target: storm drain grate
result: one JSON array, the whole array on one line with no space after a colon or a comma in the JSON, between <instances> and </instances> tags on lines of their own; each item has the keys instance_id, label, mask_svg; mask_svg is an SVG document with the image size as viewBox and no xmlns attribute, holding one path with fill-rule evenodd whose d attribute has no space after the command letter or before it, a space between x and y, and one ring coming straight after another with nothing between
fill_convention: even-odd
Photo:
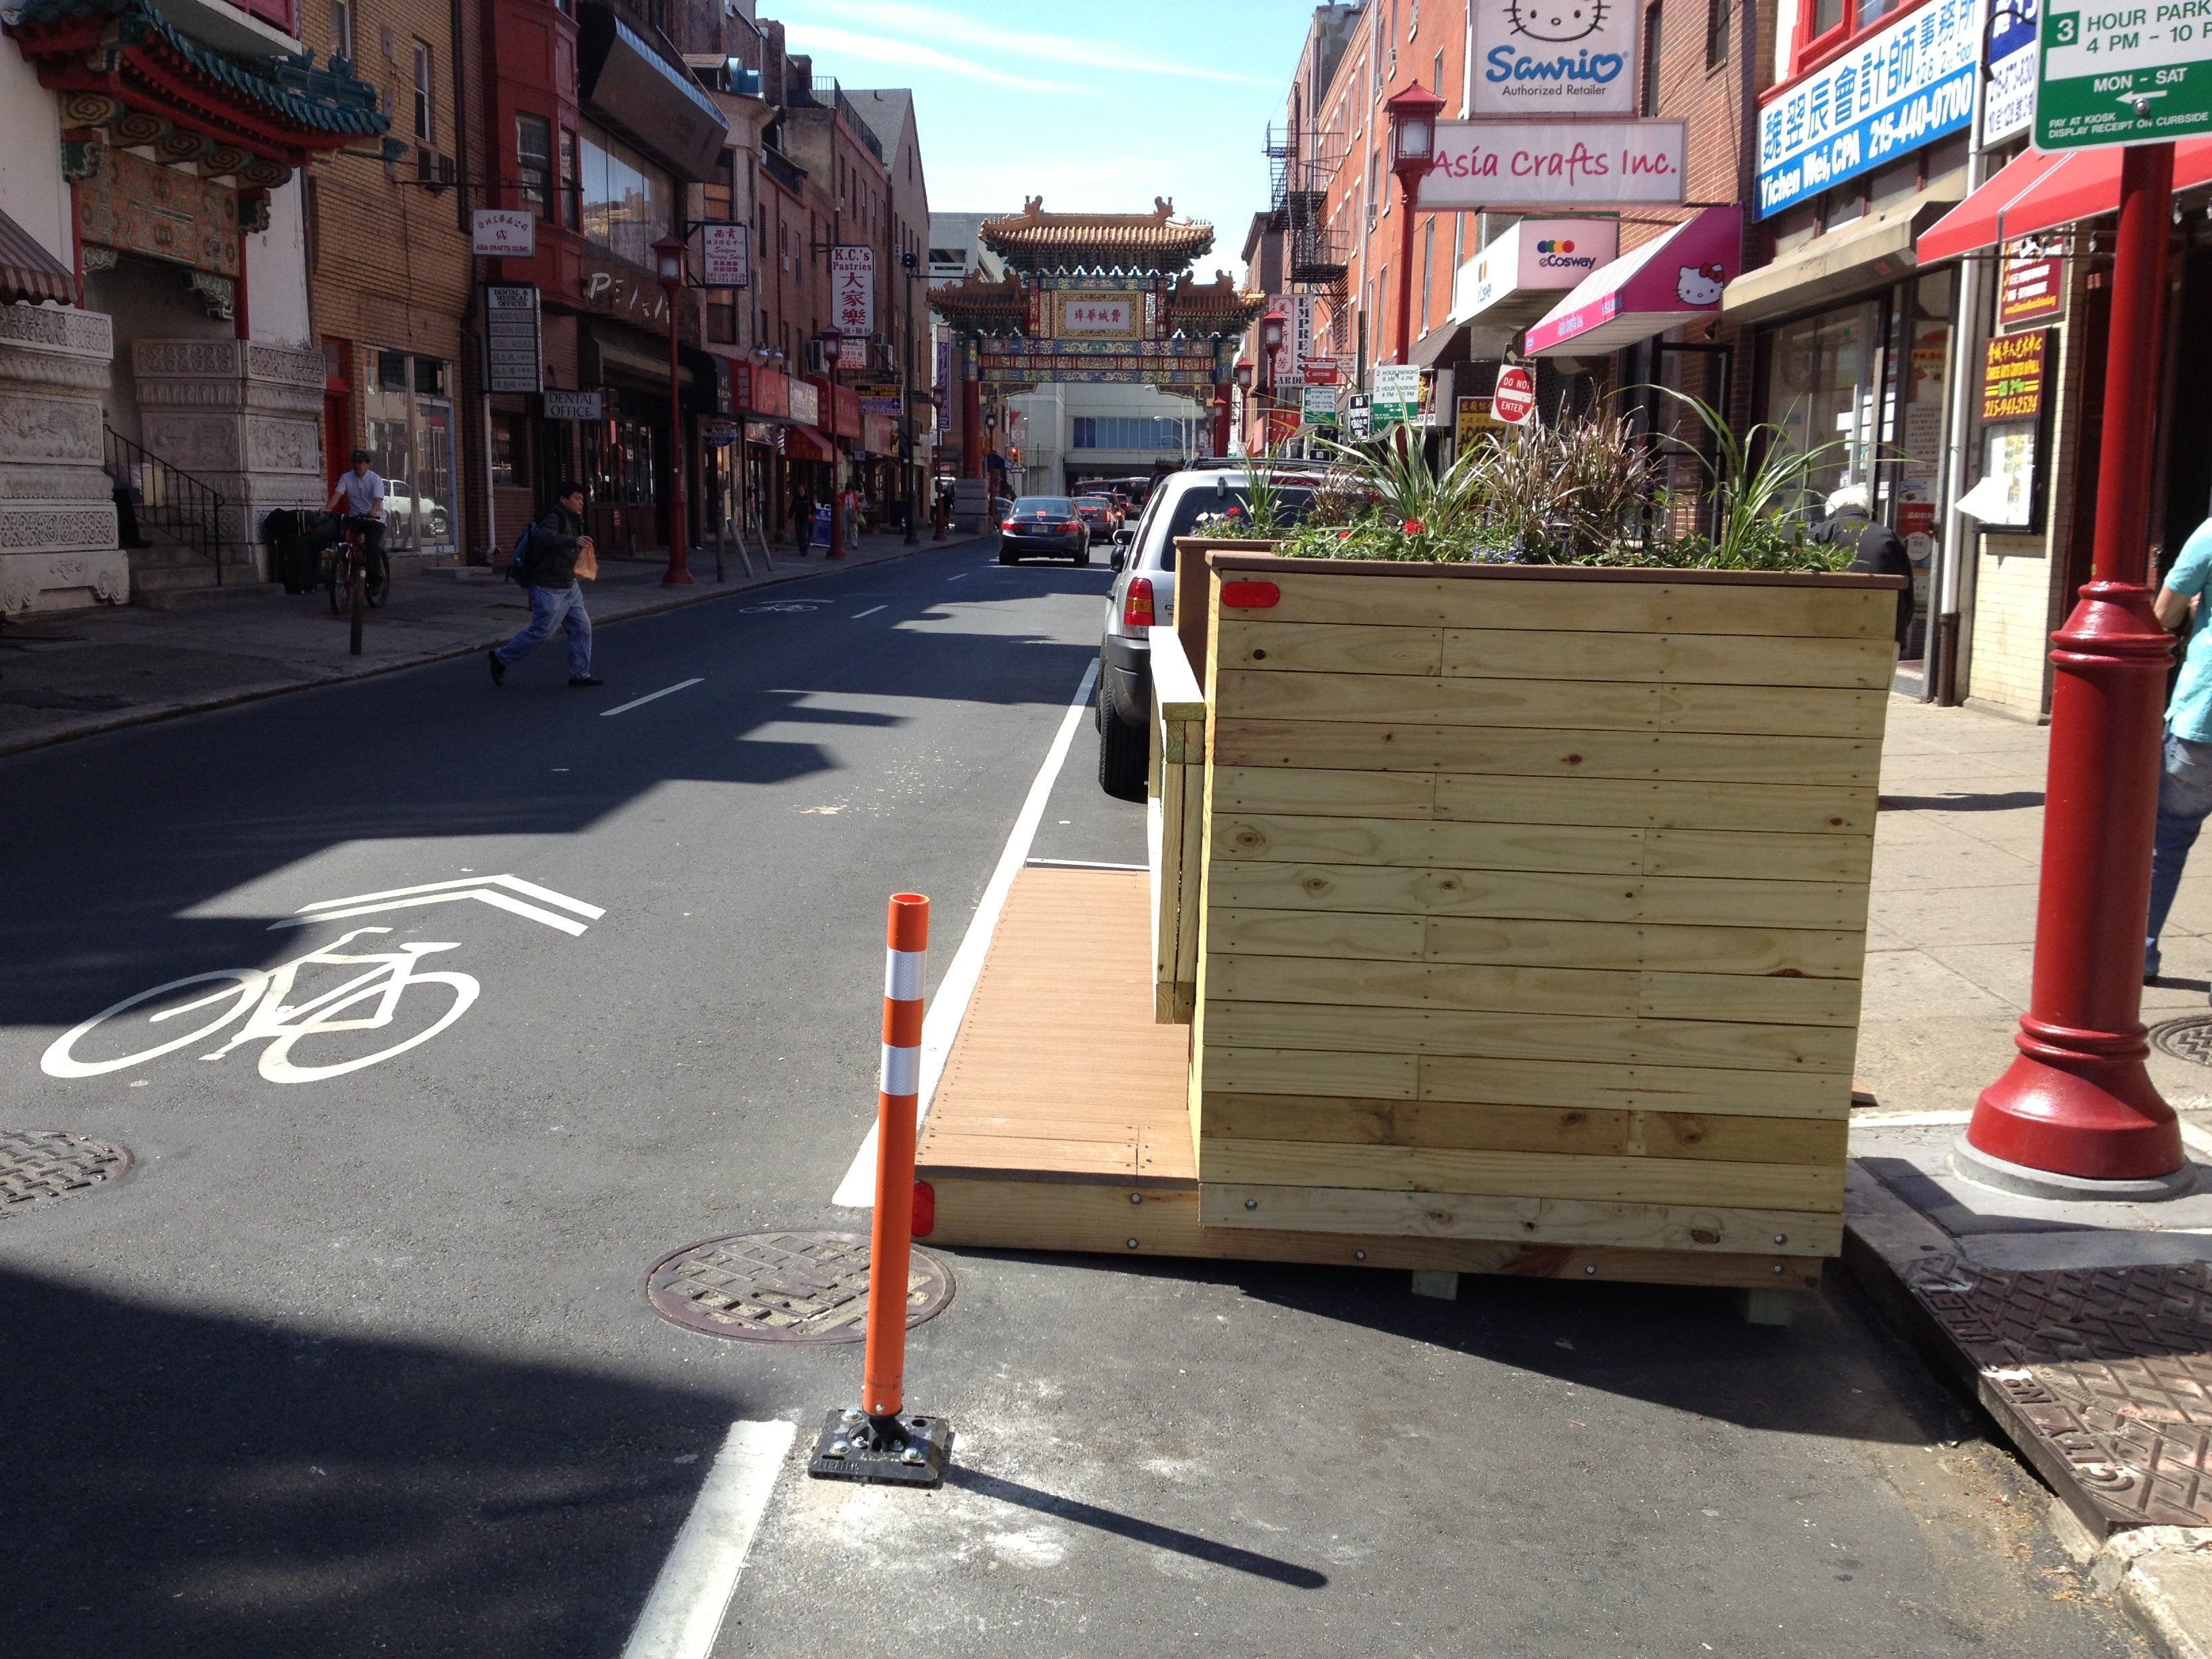
<instances>
[{"instance_id":1,"label":"storm drain grate","mask_svg":"<svg viewBox=\"0 0 2212 1659\"><path fill-rule=\"evenodd\" d=\"M656 1265L647 1279L647 1296L658 1314L686 1329L720 1337L790 1343L857 1342L865 1339L871 1243L866 1237L836 1233L765 1231L714 1239L679 1250ZM945 1262L918 1249L912 1252L908 1292L908 1326L915 1326L940 1311L953 1295L953 1279Z\"/></svg>"},{"instance_id":2,"label":"storm drain grate","mask_svg":"<svg viewBox=\"0 0 2212 1659\"><path fill-rule=\"evenodd\" d=\"M129 1151L64 1132L34 1130L0 1130L0 1216L20 1212L42 1203L68 1198L120 1177L131 1167Z\"/></svg>"},{"instance_id":3,"label":"storm drain grate","mask_svg":"<svg viewBox=\"0 0 2212 1659\"><path fill-rule=\"evenodd\" d=\"M2172 1057L2201 1066L2212 1066L2212 1014L2187 1016L2160 1023L2150 1030L2149 1039L2154 1048Z\"/></svg>"}]
</instances>

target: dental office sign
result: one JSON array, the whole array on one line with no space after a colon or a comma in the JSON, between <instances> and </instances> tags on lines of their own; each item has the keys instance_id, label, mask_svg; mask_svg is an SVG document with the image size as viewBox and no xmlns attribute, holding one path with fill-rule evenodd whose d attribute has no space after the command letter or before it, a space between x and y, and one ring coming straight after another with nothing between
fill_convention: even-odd
<instances>
[{"instance_id":1,"label":"dental office sign","mask_svg":"<svg viewBox=\"0 0 2212 1659\"><path fill-rule=\"evenodd\" d=\"M1980 41L1978 8L1974 0L1929 0L1822 69L1769 97L1759 112L1759 215L1763 218L1971 125Z\"/></svg>"},{"instance_id":2,"label":"dental office sign","mask_svg":"<svg viewBox=\"0 0 2212 1659\"><path fill-rule=\"evenodd\" d=\"M1420 181L1420 211L1538 208L1581 210L1642 204L1680 205L1685 199L1685 127L1681 121L1527 121L1480 119L1436 123L1434 163Z\"/></svg>"},{"instance_id":3,"label":"dental office sign","mask_svg":"<svg viewBox=\"0 0 2212 1659\"><path fill-rule=\"evenodd\" d=\"M1473 19L1475 64L1470 112L1475 116L1560 117L1636 114L1639 4L1629 0L1474 0Z\"/></svg>"}]
</instances>

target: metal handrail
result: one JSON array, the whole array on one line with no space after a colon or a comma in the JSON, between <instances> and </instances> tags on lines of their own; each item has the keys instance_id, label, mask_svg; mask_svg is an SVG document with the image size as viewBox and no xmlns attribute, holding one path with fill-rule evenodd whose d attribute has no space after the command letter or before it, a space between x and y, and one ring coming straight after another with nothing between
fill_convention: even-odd
<instances>
[{"instance_id":1,"label":"metal handrail","mask_svg":"<svg viewBox=\"0 0 2212 1659\"><path fill-rule=\"evenodd\" d=\"M210 485L167 462L103 423L106 467L118 487L136 487L141 496L136 510L140 527L151 526L214 562L216 586L224 584L220 517L225 497Z\"/></svg>"}]
</instances>

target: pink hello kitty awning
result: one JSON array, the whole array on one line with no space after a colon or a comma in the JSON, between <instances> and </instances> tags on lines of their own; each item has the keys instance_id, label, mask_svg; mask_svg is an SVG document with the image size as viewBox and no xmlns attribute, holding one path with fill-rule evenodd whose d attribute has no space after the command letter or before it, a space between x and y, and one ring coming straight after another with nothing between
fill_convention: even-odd
<instances>
[{"instance_id":1,"label":"pink hello kitty awning","mask_svg":"<svg viewBox=\"0 0 2212 1659\"><path fill-rule=\"evenodd\" d=\"M1740 208L1712 206L1591 273L1527 333L1526 352L1530 356L1596 356L1631 345L1676 325L1718 314L1723 288L1741 268L1742 223Z\"/></svg>"}]
</instances>

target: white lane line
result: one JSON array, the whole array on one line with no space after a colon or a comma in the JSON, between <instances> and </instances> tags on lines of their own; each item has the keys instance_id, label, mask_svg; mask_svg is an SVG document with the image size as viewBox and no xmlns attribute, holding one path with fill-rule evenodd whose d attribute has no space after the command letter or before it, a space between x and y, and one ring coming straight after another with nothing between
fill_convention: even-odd
<instances>
[{"instance_id":1,"label":"white lane line","mask_svg":"<svg viewBox=\"0 0 2212 1659\"><path fill-rule=\"evenodd\" d=\"M734 1422L644 1605L623 1654L623 1659L708 1659L796 1430L790 1421Z\"/></svg>"},{"instance_id":2,"label":"white lane line","mask_svg":"<svg viewBox=\"0 0 2212 1659\"><path fill-rule=\"evenodd\" d=\"M703 677L695 677L689 679L640 697L614 708L602 711L601 718L617 715L703 682Z\"/></svg>"},{"instance_id":3,"label":"white lane line","mask_svg":"<svg viewBox=\"0 0 2212 1659\"><path fill-rule=\"evenodd\" d=\"M1050 795L1071 747L1079 720L1085 716L1098 668L1095 659L1088 665L1021 809L968 929L950 963L923 1019L916 1126L927 1118L934 1091L972 995L998 918L1016 874L1022 868ZM872 1208L877 1158L877 1131L872 1124L832 1199L834 1206Z\"/></svg>"},{"instance_id":4,"label":"white lane line","mask_svg":"<svg viewBox=\"0 0 2212 1659\"><path fill-rule=\"evenodd\" d=\"M852 619L857 620L875 614L887 609L887 605L879 605L868 610L857 613Z\"/></svg>"},{"instance_id":5,"label":"white lane line","mask_svg":"<svg viewBox=\"0 0 2212 1659\"><path fill-rule=\"evenodd\" d=\"M1963 1126L1971 1121L1972 1113L1964 1111L1898 1112L1884 1113L1878 1109L1856 1109L1850 1114L1850 1122L1853 1127L1913 1127Z\"/></svg>"},{"instance_id":6,"label":"white lane line","mask_svg":"<svg viewBox=\"0 0 2212 1659\"><path fill-rule=\"evenodd\" d=\"M961 573L947 578L948 581L955 581L964 579L966 574L970 573Z\"/></svg>"}]
</instances>

